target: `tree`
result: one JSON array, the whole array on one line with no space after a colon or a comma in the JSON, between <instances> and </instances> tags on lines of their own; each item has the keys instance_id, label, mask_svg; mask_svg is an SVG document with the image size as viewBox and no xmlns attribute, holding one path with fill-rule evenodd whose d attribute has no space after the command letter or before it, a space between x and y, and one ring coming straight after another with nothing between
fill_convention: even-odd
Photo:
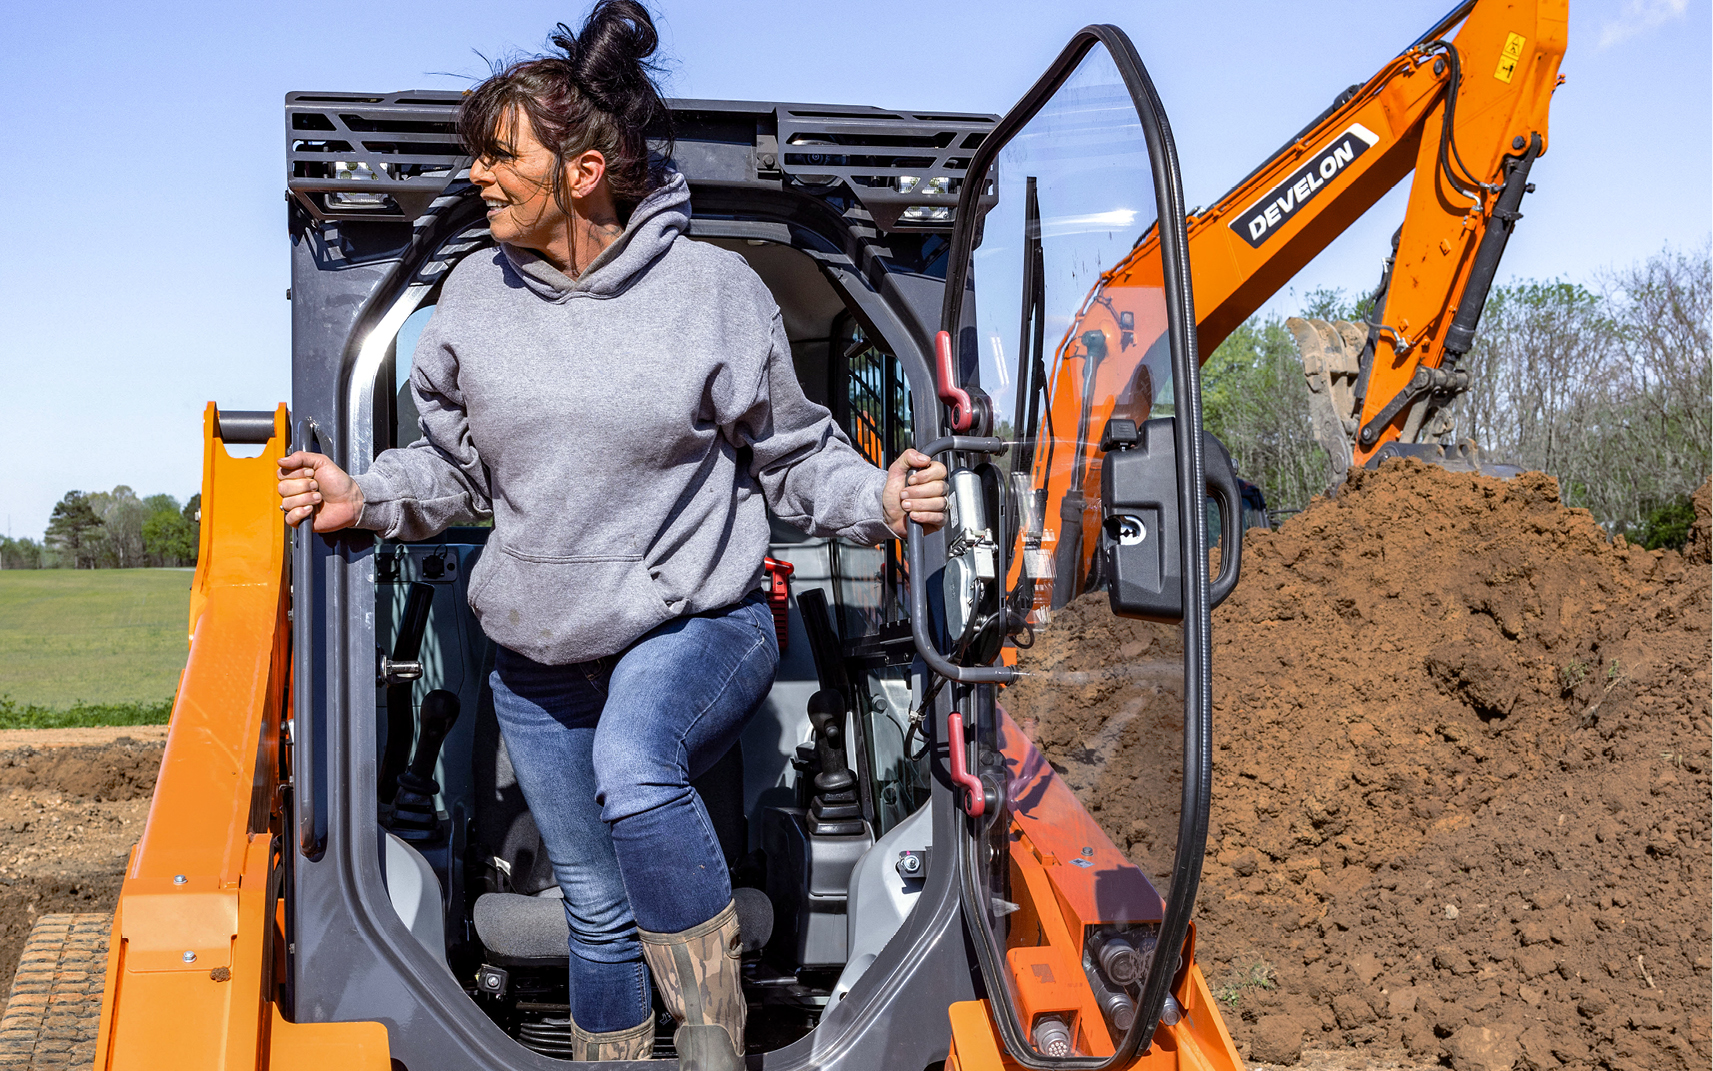
<instances>
[{"instance_id":1,"label":"tree","mask_svg":"<svg viewBox=\"0 0 1713 1071\"><path fill-rule=\"evenodd\" d=\"M84 492L74 490L67 493L61 501L54 506L44 538L46 545L62 552L69 560L72 567L96 567L95 551L98 544L103 521L97 514Z\"/></svg>"},{"instance_id":2,"label":"tree","mask_svg":"<svg viewBox=\"0 0 1713 1071\"><path fill-rule=\"evenodd\" d=\"M142 527L143 546L152 564L163 566L181 566L195 563L197 551L198 529L173 496L162 494L151 496L143 501L150 512Z\"/></svg>"},{"instance_id":3,"label":"tree","mask_svg":"<svg viewBox=\"0 0 1713 1071\"><path fill-rule=\"evenodd\" d=\"M192 548L187 564L193 565L197 564L200 544L200 513L201 496L199 491L190 497L182 511L182 516L191 527L191 544Z\"/></svg>"},{"instance_id":4,"label":"tree","mask_svg":"<svg viewBox=\"0 0 1713 1071\"><path fill-rule=\"evenodd\" d=\"M1303 509L1312 497L1326 490L1333 478L1330 463L1312 437L1307 388L1296 346L1280 317L1251 318L1224 340L1202 368L1204 426L1226 445L1241 476L1261 488L1271 508L1290 511Z\"/></svg>"},{"instance_id":5,"label":"tree","mask_svg":"<svg viewBox=\"0 0 1713 1071\"><path fill-rule=\"evenodd\" d=\"M121 485L108 492L89 495L90 504L102 519L105 540L99 551L101 564L108 567L133 568L147 564L142 529L150 510L129 486Z\"/></svg>"},{"instance_id":6,"label":"tree","mask_svg":"<svg viewBox=\"0 0 1713 1071\"><path fill-rule=\"evenodd\" d=\"M43 565L43 546L30 539L14 539L10 537L0 537L0 569L40 569Z\"/></svg>"},{"instance_id":7,"label":"tree","mask_svg":"<svg viewBox=\"0 0 1713 1071\"><path fill-rule=\"evenodd\" d=\"M1713 257L1705 244L1697 254L1665 251L1608 279L1609 299L1618 328L1617 393L1626 403L1608 418L1613 440L1611 454L1629 464L1615 486L1630 493L1628 516L1640 521L1678 504L1706 479L1713 461L1713 342L1708 321L1713 309Z\"/></svg>"},{"instance_id":8,"label":"tree","mask_svg":"<svg viewBox=\"0 0 1713 1071\"><path fill-rule=\"evenodd\" d=\"M1603 293L1573 283L1526 281L1495 289L1484 312L1475 345L1465 361L1472 374L1472 389L1458 405L1458 435L1475 440L1490 457L1556 475L1566 504L1588 508L1609 530L1654 539L1655 518L1707 479L1713 445L1713 367L1708 322L1713 300L1709 250L1692 254L1668 250L1607 279Z\"/></svg>"}]
</instances>

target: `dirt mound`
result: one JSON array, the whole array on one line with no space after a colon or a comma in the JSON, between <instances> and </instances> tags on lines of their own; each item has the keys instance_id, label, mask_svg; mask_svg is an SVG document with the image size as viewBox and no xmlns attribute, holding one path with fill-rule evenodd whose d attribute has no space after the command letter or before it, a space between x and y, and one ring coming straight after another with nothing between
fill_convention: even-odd
<instances>
[{"instance_id":1,"label":"dirt mound","mask_svg":"<svg viewBox=\"0 0 1713 1071\"><path fill-rule=\"evenodd\" d=\"M1340 495L1246 541L1241 587L1215 614L1213 827L1198 913L1199 953L1240 1044L1265 1020L1268 1047L1290 1049L1292 1023L1310 1047L1406 1048L1416 1058L1460 1066L1706 1068L1710 1049L1709 574L1705 564L1608 540L1586 512L1561 507L1553 480L1535 473L1509 482L1452 474L1411 461L1356 473ZM1043 750L1069 775L1125 689L1097 698L1105 714L1070 714L1043 729ZM1148 825L1130 788L1117 778L1084 789L1084 799L1118 838ZM1126 621L1099 641L1169 655L1175 630ZM1097 616L1080 600L1065 611L1066 637ZM1145 834L1130 852L1152 872L1157 850ZM1037 652L1075 670L1076 650ZM1707 493L1696 496L1705 538Z\"/></svg>"},{"instance_id":2,"label":"dirt mound","mask_svg":"<svg viewBox=\"0 0 1713 1071\"><path fill-rule=\"evenodd\" d=\"M15 788L27 790L49 788L68 795L98 800L145 799L152 795L163 752L162 745L121 736L112 745L45 748L24 747L0 753L0 792Z\"/></svg>"},{"instance_id":3,"label":"dirt mound","mask_svg":"<svg viewBox=\"0 0 1713 1071\"><path fill-rule=\"evenodd\" d=\"M0 1001L9 993L15 962L32 925L41 914L55 912L110 912L115 906L129 852L140 836L163 752L163 744L122 738L106 746L19 748L0 751L0 927Z\"/></svg>"}]
</instances>

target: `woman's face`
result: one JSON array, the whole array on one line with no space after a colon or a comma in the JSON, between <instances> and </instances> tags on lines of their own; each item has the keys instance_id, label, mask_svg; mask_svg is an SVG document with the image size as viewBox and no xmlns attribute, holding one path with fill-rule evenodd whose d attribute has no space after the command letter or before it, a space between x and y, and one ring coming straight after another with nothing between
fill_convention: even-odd
<instances>
[{"instance_id":1,"label":"woman's face","mask_svg":"<svg viewBox=\"0 0 1713 1071\"><path fill-rule=\"evenodd\" d=\"M471 162L470 180L477 186L488 209L487 217L493 237L498 241L543 252L566 239L568 215L557 203L553 193L555 171L560 167L553 152L538 141L526 114L514 107L502 121L498 141L507 148L495 158L484 157ZM568 175L568 190L574 197L579 194L574 175Z\"/></svg>"}]
</instances>

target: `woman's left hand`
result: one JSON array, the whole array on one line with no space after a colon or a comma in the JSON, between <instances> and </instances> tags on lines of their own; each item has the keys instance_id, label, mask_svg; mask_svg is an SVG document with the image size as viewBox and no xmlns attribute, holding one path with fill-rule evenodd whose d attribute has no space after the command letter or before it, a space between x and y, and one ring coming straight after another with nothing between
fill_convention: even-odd
<instances>
[{"instance_id":1,"label":"woman's left hand","mask_svg":"<svg viewBox=\"0 0 1713 1071\"><path fill-rule=\"evenodd\" d=\"M887 525L900 537L906 536L906 520L920 524L926 532L937 531L945 522L945 500L947 471L945 465L912 448L904 451L890 467L882 499L884 515Z\"/></svg>"}]
</instances>

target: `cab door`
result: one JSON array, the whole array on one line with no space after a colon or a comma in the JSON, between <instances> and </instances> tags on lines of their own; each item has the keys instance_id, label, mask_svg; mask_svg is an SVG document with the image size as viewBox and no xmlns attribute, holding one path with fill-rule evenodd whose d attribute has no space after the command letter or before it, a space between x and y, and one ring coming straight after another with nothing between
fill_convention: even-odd
<instances>
[{"instance_id":1,"label":"cab door","mask_svg":"<svg viewBox=\"0 0 1713 1071\"><path fill-rule=\"evenodd\" d=\"M1206 835L1209 773L1209 563L1206 506L1211 493L1226 533L1239 533L1240 498L1221 448L1203 434L1182 190L1168 122L1134 46L1116 26L1083 29L973 155L959 202L937 358L944 436L929 445L953 470L948 524L938 538L911 531L910 574L916 643L938 697L935 730L960 813L956 852L965 916L999 1030L1011 1058L1030 1068L1124 1065L1149 1047L1158 1023L1182 1014L1190 922ZM1238 545L1221 547L1219 594L1235 583Z\"/></svg>"}]
</instances>

